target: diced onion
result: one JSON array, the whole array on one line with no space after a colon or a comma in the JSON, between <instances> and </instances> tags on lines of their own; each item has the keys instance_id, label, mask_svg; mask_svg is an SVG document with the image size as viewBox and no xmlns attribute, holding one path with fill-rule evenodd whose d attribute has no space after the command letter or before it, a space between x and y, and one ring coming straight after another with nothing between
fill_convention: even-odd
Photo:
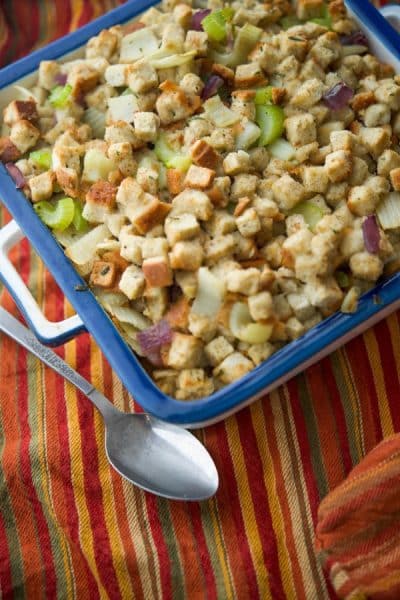
<instances>
[{"instance_id":1,"label":"diced onion","mask_svg":"<svg viewBox=\"0 0 400 600\"><path fill-rule=\"evenodd\" d=\"M400 192L392 192L386 195L386 196L379 205L376 211L379 221L381 225L384 230L400 228Z\"/></svg>"},{"instance_id":2,"label":"diced onion","mask_svg":"<svg viewBox=\"0 0 400 600\"><path fill-rule=\"evenodd\" d=\"M245 150L249 148L259 139L261 131L257 125L251 121L247 121L242 127L243 127L236 137L236 150Z\"/></svg>"},{"instance_id":3,"label":"diced onion","mask_svg":"<svg viewBox=\"0 0 400 600\"><path fill-rule=\"evenodd\" d=\"M211 75L205 84L201 94L201 99L206 100L215 95L220 87L224 85L224 80L217 75Z\"/></svg>"},{"instance_id":4,"label":"diced onion","mask_svg":"<svg viewBox=\"0 0 400 600\"><path fill-rule=\"evenodd\" d=\"M13 180L17 189L21 189L25 186L26 182L24 176L20 170L15 164L10 162L5 164L5 167Z\"/></svg>"},{"instance_id":5,"label":"diced onion","mask_svg":"<svg viewBox=\"0 0 400 600\"><path fill-rule=\"evenodd\" d=\"M376 219L375 215L368 215L364 220L362 224L362 228L364 243L366 249L369 253L374 254L378 254L380 247L380 233L378 225Z\"/></svg>"},{"instance_id":6,"label":"diced onion","mask_svg":"<svg viewBox=\"0 0 400 600\"><path fill-rule=\"evenodd\" d=\"M253 322L247 305L241 302L236 302L232 307L229 320L229 326L232 333L237 339L252 344L260 344L268 341L272 333L273 328L272 324L258 323Z\"/></svg>"},{"instance_id":7,"label":"diced onion","mask_svg":"<svg viewBox=\"0 0 400 600\"><path fill-rule=\"evenodd\" d=\"M219 96L215 96L209 99L203 104L204 111L207 117L215 126L222 127L228 127L240 121L241 117L236 113L224 105L220 97Z\"/></svg>"},{"instance_id":8,"label":"diced onion","mask_svg":"<svg viewBox=\"0 0 400 600\"><path fill-rule=\"evenodd\" d=\"M196 31L203 31L203 28L201 23L204 18L209 14L211 13L211 9L202 9L197 11L192 15L190 29Z\"/></svg>"},{"instance_id":9,"label":"diced onion","mask_svg":"<svg viewBox=\"0 0 400 600\"><path fill-rule=\"evenodd\" d=\"M346 35L340 36L340 41L343 46L347 46L358 45L363 46L368 48L369 43L365 33L360 30L349 34L351 35Z\"/></svg>"},{"instance_id":10,"label":"diced onion","mask_svg":"<svg viewBox=\"0 0 400 600\"><path fill-rule=\"evenodd\" d=\"M192 305L191 310L194 314L215 318L220 310L225 293L225 284L219 279L206 267L201 267L198 272L198 278L197 295Z\"/></svg>"},{"instance_id":11,"label":"diced onion","mask_svg":"<svg viewBox=\"0 0 400 600\"><path fill-rule=\"evenodd\" d=\"M146 27L133 32L123 37L121 43L120 61L123 63L128 63L133 62L141 58L146 57L154 53L158 48L159 43L156 36L150 29Z\"/></svg>"},{"instance_id":12,"label":"diced onion","mask_svg":"<svg viewBox=\"0 0 400 600\"><path fill-rule=\"evenodd\" d=\"M277 140L268 146L268 151L272 156L281 160L288 161L292 160L295 156L296 152L295 148L286 140L283 138L278 138Z\"/></svg>"},{"instance_id":13,"label":"diced onion","mask_svg":"<svg viewBox=\"0 0 400 600\"><path fill-rule=\"evenodd\" d=\"M136 336L144 355L154 354L154 352L159 350L162 345L169 344L172 340L173 332L169 324L166 320L163 319L149 328L139 332Z\"/></svg>"},{"instance_id":14,"label":"diced onion","mask_svg":"<svg viewBox=\"0 0 400 600\"><path fill-rule=\"evenodd\" d=\"M134 115L139 109L137 99L135 95L131 94L126 95L122 95L118 97L109 98L108 101L109 113L109 117L111 121L124 121L129 123L133 123Z\"/></svg>"},{"instance_id":15,"label":"diced onion","mask_svg":"<svg viewBox=\"0 0 400 600\"><path fill-rule=\"evenodd\" d=\"M357 55L364 54L368 51L368 47L363 45L355 44L356 45L343 46L342 49L342 56Z\"/></svg>"},{"instance_id":16,"label":"diced onion","mask_svg":"<svg viewBox=\"0 0 400 600\"><path fill-rule=\"evenodd\" d=\"M66 248L66 254L72 262L78 265L83 265L88 263L94 259L96 255L97 245L109 237L109 231L105 224L100 224L78 239Z\"/></svg>"},{"instance_id":17,"label":"diced onion","mask_svg":"<svg viewBox=\"0 0 400 600\"><path fill-rule=\"evenodd\" d=\"M110 159L101 151L95 148L91 148L86 153L84 159L84 165L83 169L82 180L86 181L90 183L94 183L100 180L107 180L109 173L116 169L114 162Z\"/></svg>"},{"instance_id":18,"label":"diced onion","mask_svg":"<svg viewBox=\"0 0 400 600\"><path fill-rule=\"evenodd\" d=\"M131 307L121 306L116 306L116 305L112 307L112 313L117 319L119 321L133 325L137 330L143 331L151 326L151 321L144 316L139 312Z\"/></svg>"},{"instance_id":19,"label":"diced onion","mask_svg":"<svg viewBox=\"0 0 400 600\"><path fill-rule=\"evenodd\" d=\"M332 110L340 110L346 107L348 103L354 95L354 91L348 86L343 82L341 81L334 86L323 95L323 100L328 107Z\"/></svg>"},{"instance_id":20,"label":"diced onion","mask_svg":"<svg viewBox=\"0 0 400 600\"><path fill-rule=\"evenodd\" d=\"M196 54L195 50L180 54L173 54L168 56L162 57L152 57L148 58L148 62L156 69L164 69L178 67L191 61Z\"/></svg>"}]
</instances>

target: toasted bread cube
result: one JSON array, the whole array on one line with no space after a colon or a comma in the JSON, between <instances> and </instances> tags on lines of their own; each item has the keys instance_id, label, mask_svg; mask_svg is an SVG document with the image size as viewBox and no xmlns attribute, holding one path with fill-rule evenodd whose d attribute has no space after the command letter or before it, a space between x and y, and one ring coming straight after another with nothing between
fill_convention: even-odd
<instances>
[{"instance_id":1,"label":"toasted bread cube","mask_svg":"<svg viewBox=\"0 0 400 600\"><path fill-rule=\"evenodd\" d=\"M9 137L0 137L0 160L4 163L10 162L14 162L21 158L21 153L15 145L10 139Z\"/></svg>"},{"instance_id":2,"label":"toasted bread cube","mask_svg":"<svg viewBox=\"0 0 400 600\"><path fill-rule=\"evenodd\" d=\"M204 359L204 353L202 341L193 336L180 333L175 333L167 356L167 362L168 366L177 369L190 369L202 366Z\"/></svg>"},{"instance_id":3,"label":"toasted bread cube","mask_svg":"<svg viewBox=\"0 0 400 600\"><path fill-rule=\"evenodd\" d=\"M392 186L395 191L400 191L400 168L395 168L397 169L392 169L390 172L390 179Z\"/></svg>"},{"instance_id":4,"label":"toasted bread cube","mask_svg":"<svg viewBox=\"0 0 400 600\"><path fill-rule=\"evenodd\" d=\"M251 317L256 321L267 319L271 317L273 313L273 305L271 293L267 291L263 291L249 297L248 304L249 309Z\"/></svg>"},{"instance_id":5,"label":"toasted bread cube","mask_svg":"<svg viewBox=\"0 0 400 600\"><path fill-rule=\"evenodd\" d=\"M257 62L250 62L250 63L239 65L236 69L234 83L236 88L244 88L263 85L266 81L265 76L260 66Z\"/></svg>"},{"instance_id":6,"label":"toasted bread cube","mask_svg":"<svg viewBox=\"0 0 400 600\"><path fill-rule=\"evenodd\" d=\"M207 191L208 196L214 206L225 207L229 202L229 197L231 186L231 181L229 176L224 176L222 177L217 177L215 178L212 186Z\"/></svg>"},{"instance_id":7,"label":"toasted bread cube","mask_svg":"<svg viewBox=\"0 0 400 600\"><path fill-rule=\"evenodd\" d=\"M254 208L249 208L236 218L236 224L239 231L243 237L247 238L254 237L261 229L261 223L258 214Z\"/></svg>"},{"instance_id":8,"label":"toasted bread cube","mask_svg":"<svg viewBox=\"0 0 400 600\"><path fill-rule=\"evenodd\" d=\"M288 141L294 146L297 147L306 145L316 141L317 137L316 123L313 115L305 112L304 114L294 115L285 120L285 127Z\"/></svg>"},{"instance_id":9,"label":"toasted bread cube","mask_svg":"<svg viewBox=\"0 0 400 600\"><path fill-rule=\"evenodd\" d=\"M185 51L189 51L196 50L198 56L204 56L207 54L208 44L208 37L207 33L203 31L199 31L189 30L186 35L184 46Z\"/></svg>"},{"instance_id":10,"label":"toasted bread cube","mask_svg":"<svg viewBox=\"0 0 400 600\"><path fill-rule=\"evenodd\" d=\"M188 117L194 113L200 105L200 98L197 96L189 96L176 84L168 80L159 85L162 92L156 101L156 109L162 124L165 125L179 121Z\"/></svg>"},{"instance_id":11,"label":"toasted bread cube","mask_svg":"<svg viewBox=\"0 0 400 600\"><path fill-rule=\"evenodd\" d=\"M128 177L134 175L136 171L137 165L136 161L133 156L132 145L128 142L121 142L112 144L108 147L108 156L118 167L124 177Z\"/></svg>"},{"instance_id":12,"label":"toasted bread cube","mask_svg":"<svg viewBox=\"0 0 400 600\"><path fill-rule=\"evenodd\" d=\"M143 261L142 268L147 285L151 287L166 287L172 285L173 281L172 273L167 256L160 256L149 258Z\"/></svg>"},{"instance_id":13,"label":"toasted bread cube","mask_svg":"<svg viewBox=\"0 0 400 600\"><path fill-rule=\"evenodd\" d=\"M204 254L204 250L199 240L195 240L178 241L173 247L169 255L171 267L174 269L190 271L197 271L203 262Z\"/></svg>"},{"instance_id":14,"label":"toasted bread cube","mask_svg":"<svg viewBox=\"0 0 400 600\"><path fill-rule=\"evenodd\" d=\"M353 159L353 163L351 175L348 181L351 186L355 186L363 184L368 177L369 173L368 164L362 159L354 155Z\"/></svg>"},{"instance_id":15,"label":"toasted bread cube","mask_svg":"<svg viewBox=\"0 0 400 600\"><path fill-rule=\"evenodd\" d=\"M10 133L10 139L13 144L17 147L19 151L23 154L35 145L40 137L40 132L30 121L26 120L20 120L12 125Z\"/></svg>"},{"instance_id":16,"label":"toasted bread cube","mask_svg":"<svg viewBox=\"0 0 400 600\"><path fill-rule=\"evenodd\" d=\"M377 171L378 175L382 176L387 177L393 169L400 168L400 154L390 149L386 149L378 159Z\"/></svg>"},{"instance_id":17,"label":"toasted bread cube","mask_svg":"<svg viewBox=\"0 0 400 600\"><path fill-rule=\"evenodd\" d=\"M382 103L388 105L391 110L396 111L400 109L400 86L396 84L393 79L388 79L386 80L380 81L375 91L375 97L377 101Z\"/></svg>"},{"instance_id":18,"label":"toasted bread cube","mask_svg":"<svg viewBox=\"0 0 400 600\"><path fill-rule=\"evenodd\" d=\"M114 286L117 274L117 268L115 263L106 261L99 260L94 262L92 270L90 276L90 284L99 287L106 288L110 288Z\"/></svg>"},{"instance_id":19,"label":"toasted bread cube","mask_svg":"<svg viewBox=\"0 0 400 600\"><path fill-rule=\"evenodd\" d=\"M292 97L289 104L305 109L307 109L318 103L320 100L324 91L324 86L323 82L318 79L314 78L315 79L310 79L301 84L297 91Z\"/></svg>"},{"instance_id":20,"label":"toasted bread cube","mask_svg":"<svg viewBox=\"0 0 400 600\"><path fill-rule=\"evenodd\" d=\"M92 185L86 195L86 203L92 203L104 206L108 208L108 211L110 211L115 207L117 190L115 186L106 181L98 181Z\"/></svg>"},{"instance_id":21,"label":"toasted bread cube","mask_svg":"<svg viewBox=\"0 0 400 600\"><path fill-rule=\"evenodd\" d=\"M185 174L181 170L173 168L169 168L166 170L167 186L168 190L171 195L175 196L182 192L184 188L184 182Z\"/></svg>"},{"instance_id":22,"label":"toasted bread cube","mask_svg":"<svg viewBox=\"0 0 400 600\"><path fill-rule=\"evenodd\" d=\"M220 156L206 141L202 140L198 140L191 148L191 157L193 161L196 165L214 170L218 167L220 160Z\"/></svg>"},{"instance_id":23,"label":"toasted bread cube","mask_svg":"<svg viewBox=\"0 0 400 600\"><path fill-rule=\"evenodd\" d=\"M330 142L332 149L334 152L339 150L352 151L357 143L357 139L354 134L347 130L335 130L330 133Z\"/></svg>"},{"instance_id":24,"label":"toasted bread cube","mask_svg":"<svg viewBox=\"0 0 400 600\"><path fill-rule=\"evenodd\" d=\"M96 87L100 77L100 73L96 69L89 65L82 62L75 65L69 70L67 82L73 88L72 92L75 97L79 97L81 94L85 94Z\"/></svg>"},{"instance_id":25,"label":"toasted bread cube","mask_svg":"<svg viewBox=\"0 0 400 600\"><path fill-rule=\"evenodd\" d=\"M285 326L286 332L289 338L289 339L293 340L298 338L305 333L305 328L303 324L295 317L290 317L286 322Z\"/></svg>"},{"instance_id":26,"label":"toasted bread cube","mask_svg":"<svg viewBox=\"0 0 400 600\"><path fill-rule=\"evenodd\" d=\"M64 193L73 198L77 198L79 195L79 178L78 174L74 169L65 167L60 167L55 170L56 179L58 184L62 189Z\"/></svg>"},{"instance_id":27,"label":"toasted bread cube","mask_svg":"<svg viewBox=\"0 0 400 600\"><path fill-rule=\"evenodd\" d=\"M339 287L336 281L333 277L328 277L322 280L315 278L304 286L304 291L313 306L320 309L326 315L338 310L344 297L343 291Z\"/></svg>"},{"instance_id":28,"label":"toasted bread cube","mask_svg":"<svg viewBox=\"0 0 400 600\"><path fill-rule=\"evenodd\" d=\"M214 377L218 377L224 384L229 384L244 376L254 368L254 365L252 361L248 359L239 352L235 352L228 355L213 371Z\"/></svg>"},{"instance_id":29,"label":"toasted bread cube","mask_svg":"<svg viewBox=\"0 0 400 600\"><path fill-rule=\"evenodd\" d=\"M234 352L234 348L228 341L225 337L221 336L215 338L206 345L204 349L207 357L212 366L216 366L222 362L225 358Z\"/></svg>"},{"instance_id":30,"label":"toasted bread cube","mask_svg":"<svg viewBox=\"0 0 400 600\"><path fill-rule=\"evenodd\" d=\"M366 185L356 186L351 188L348 198L347 205L351 212L358 216L366 216L374 212L381 198L373 190L370 186Z\"/></svg>"},{"instance_id":31,"label":"toasted bread cube","mask_svg":"<svg viewBox=\"0 0 400 600\"><path fill-rule=\"evenodd\" d=\"M40 61L38 73L38 85L43 88L50 91L57 85L56 77L60 72L60 65L55 61Z\"/></svg>"},{"instance_id":32,"label":"toasted bread cube","mask_svg":"<svg viewBox=\"0 0 400 600\"><path fill-rule=\"evenodd\" d=\"M10 103L4 110L4 123L10 127L19 121L23 120L30 121L36 121L39 117L37 109L36 101L32 99L24 101L20 100L15 100Z\"/></svg>"},{"instance_id":33,"label":"toasted bread cube","mask_svg":"<svg viewBox=\"0 0 400 600\"><path fill-rule=\"evenodd\" d=\"M146 233L157 225L162 224L171 209L171 205L159 201L158 199L147 194L141 202L134 198L125 208L125 213L140 234L145 234Z\"/></svg>"},{"instance_id":34,"label":"toasted bread cube","mask_svg":"<svg viewBox=\"0 0 400 600\"><path fill-rule=\"evenodd\" d=\"M313 18L317 18L322 16L323 12L324 4L323 0L298 0L297 5L297 17L302 20L309 20Z\"/></svg>"},{"instance_id":35,"label":"toasted bread cube","mask_svg":"<svg viewBox=\"0 0 400 600\"><path fill-rule=\"evenodd\" d=\"M135 265L129 265L124 271L119 282L118 286L121 291L131 300L137 299L142 296L145 288L145 278L140 268Z\"/></svg>"},{"instance_id":36,"label":"toasted bread cube","mask_svg":"<svg viewBox=\"0 0 400 600\"><path fill-rule=\"evenodd\" d=\"M293 179L289 174L286 173L273 183L272 187L272 191L274 195L274 198L282 210L290 210L303 199L305 192L303 185Z\"/></svg>"},{"instance_id":37,"label":"toasted bread cube","mask_svg":"<svg viewBox=\"0 0 400 600\"><path fill-rule=\"evenodd\" d=\"M204 167L200 167L195 165L191 165L188 171L184 180L184 187L188 187L200 189L206 189L211 186L215 176L215 171Z\"/></svg>"},{"instance_id":38,"label":"toasted bread cube","mask_svg":"<svg viewBox=\"0 0 400 600\"><path fill-rule=\"evenodd\" d=\"M214 390L214 383L212 379L205 376L205 373L203 369L185 369L180 372L177 381L178 388L176 392L176 398L181 400L201 398L210 395Z\"/></svg>"},{"instance_id":39,"label":"toasted bread cube","mask_svg":"<svg viewBox=\"0 0 400 600\"><path fill-rule=\"evenodd\" d=\"M360 279L371 281L376 281L381 275L383 271L383 263L379 256L363 251L352 255L350 258L349 263L350 268L354 276Z\"/></svg>"},{"instance_id":40,"label":"toasted bread cube","mask_svg":"<svg viewBox=\"0 0 400 600\"><path fill-rule=\"evenodd\" d=\"M143 259L151 258L157 256L168 256L168 241L163 237L149 237L147 238L143 238L142 247L142 253Z\"/></svg>"},{"instance_id":41,"label":"toasted bread cube","mask_svg":"<svg viewBox=\"0 0 400 600\"><path fill-rule=\"evenodd\" d=\"M189 213L183 213L183 214L172 216L168 216L165 221L164 228L167 239L171 247L180 241L192 238L198 234L200 230L200 227L198 222L194 215Z\"/></svg>"},{"instance_id":42,"label":"toasted bread cube","mask_svg":"<svg viewBox=\"0 0 400 600\"><path fill-rule=\"evenodd\" d=\"M135 179L131 177L126 177L121 183L118 188L116 196L116 202L122 206L126 206L131 203L132 199L136 200L140 203L144 198L144 192L141 186L137 183Z\"/></svg>"},{"instance_id":43,"label":"toasted bread cube","mask_svg":"<svg viewBox=\"0 0 400 600\"><path fill-rule=\"evenodd\" d=\"M54 192L54 188L55 176L52 171L47 171L37 176L33 177L29 179L29 187L31 191L31 196L32 202L38 202L43 200L47 200L51 198Z\"/></svg>"},{"instance_id":44,"label":"toasted bread cube","mask_svg":"<svg viewBox=\"0 0 400 600\"><path fill-rule=\"evenodd\" d=\"M109 30L103 30L98 35L91 38L89 40L86 47L86 58L90 58L103 57L107 59L110 59L117 49L118 43L119 38L116 32L113 32Z\"/></svg>"},{"instance_id":45,"label":"toasted bread cube","mask_svg":"<svg viewBox=\"0 0 400 600\"><path fill-rule=\"evenodd\" d=\"M206 242L205 247L205 252L207 263L212 264L217 262L221 259L232 254L235 250L235 240L232 235L228 234L229 235L218 236L211 239Z\"/></svg>"},{"instance_id":46,"label":"toasted bread cube","mask_svg":"<svg viewBox=\"0 0 400 600\"><path fill-rule=\"evenodd\" d=\"M127 142L131 144L135 147L137 143L137 138L135 134L134 128L128 123L124 121L117 121L106 127L104 137L105 141L111 144L119 143L123 142Z\"/></svg>"},{"instance_id":47,"label":"toasted bread cube","mask_svg":"<svg viewBox=\"0 0 400 600\"><path fill-rule=\"evenodd\" d=\"M135 131L136 136L141 140L148 142L153 142L156 140L160 123L160 120L158 116L152 112L136 112L133 119Z\"/></svg>"},{"instance_id":48,"label":"toasted bread cube","mask_svg":"<svg viewBox=\"0 0 400 600\"><path fill-rule=\"evenodd\" d=\"M115 64L107 67L106 71L104 76L107 83L113 87L123 87L127 85L127 65L123 64Z\"/></svg>"},{"instance_id":49,"label":"toasted bread cube","mask_svg":"<svg viewBox=\"0 0 400 600\"><path fill-rule=\"evenodd\" d=\"M352 169L353 161L351 152L344 150L338 150L327 155L325 162L325 170L331 182L336 183L344 181L350 176Z\"/></svg>"},{"instance_id":50,"label":"toasted bread cube","mask_svg":"<svg viewBox=\"0 0 400 600\"><path fill-rule=\"evenodd\" d=\"M380 127L376 127L372 128L361 128L359 134L358 134L361 141L366 147L371 155L376 159L380 156L385 149L391 144L391 139L387 129Z\"/></svg>"},{"instance_id":51,"label":"toasted bread cube","mask_svg":"<svg viewBox=\"0 0 400 600\"><path fill-rule=\"evenodd\" d=\"M192 213L198 220L205 221L211 218L213 211L212 203L207 195L203 191L187 188L175 197L172 202L173 209L171 215L172 216L176 216L185 213Z\"/></svg>"},{"instance_id":52,"label":"toasted bread cube","mask_svg":"<svg viewBox=\"0 0 400 600\"><path fill-rule=\"evenodd\" d=\"M252 296L258 292L260 280L260 274L259 270L253 267L245 269L233 269L227 273L226 279L227 283L227 289L232 292L237 292L248 296Z\"/></svg>"},{"instance_id":53,"label":"toasted bread cube","mask_svg":"<svg viewBox=\"0 0 400 600\"><path fill-rule=\"evenodd\" d=\"M237 151L239 152L232 152L228 154L225 158L223 162L223 168L226 175L236 175L244 172L248 172L250 168L250 157L248 153L242 150Z\"/></svg>"},{"instance_id":54,"label":"toasted bread cube","mask_svg":"<svg viewBox=\"0 0 400 600\"><path fill-rule=\"evenodd\" d=\"M391 112L390 107L385 104L380 103L376 103L368 107L365 111L363 118L364 123L366 127L375 127L383 125L390 123L391 117Z\"/></svg>"},{"instance_id":55,"label":"toasted bread cube","mask_svg":"<svg viewBox=\"0 0 400 600\"><path fill-rule=\"evenodd\" d=\"M194 73L186 73L180 82L180 86L186 94L191 95L200 95L204 87L204 84L200 77Z\"/></svg>"},{"instance_id":56,"label":"toasted bread cube","mask_svg":"<svg viewBox=\"0 0 400 600\"><path fill-rule=\"evenodd\" d=\"M308 192L319 193L324 194L328 188L329 182L329 178L323 166L310 166L304 168L302 172L302 177L303 185L307 193Z\"/></svg>"}]
</instances>

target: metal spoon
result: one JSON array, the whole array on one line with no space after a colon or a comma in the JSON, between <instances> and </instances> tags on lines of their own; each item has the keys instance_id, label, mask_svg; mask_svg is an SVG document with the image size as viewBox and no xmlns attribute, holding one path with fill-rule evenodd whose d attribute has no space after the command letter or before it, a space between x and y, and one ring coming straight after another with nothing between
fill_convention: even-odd
<instances>
[{"instance_id":1,"label":"metal spoon","mask_svg":"<svg viewBox=\"0 0 400 600\"><path fill-rule=\"evenodd\" d=\"M206 499L214 495L218 487L218 475L214 462L205 448L194 435L182 428L158 420L147 414L131 414L123 413L115 408L112 403L51 350L39 342L30 330L25 327L0 306L0 329L31 352L73 384L86 395L101 413L105 422L105 444L108 460L118 473L142 489L170 499L196 501Z\"/></svg>"}]
</instances>

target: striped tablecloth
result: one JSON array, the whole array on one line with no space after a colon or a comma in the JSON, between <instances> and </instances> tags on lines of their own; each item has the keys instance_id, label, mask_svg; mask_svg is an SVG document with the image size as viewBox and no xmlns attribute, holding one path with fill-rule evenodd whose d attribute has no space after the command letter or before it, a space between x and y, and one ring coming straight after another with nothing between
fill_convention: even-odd
<instances>
[{"instance_id":1,"label":"striped tablecloth","mask_svg":"<svg viewBox=\"0 0 400 600\"><path fill-rule=\"evenodd\" d=\"M216 498L204 503L171 502L146 494L121 479L108 465L103 448L103 428L99 415L73 388L6 337L0 336L0 594L3 598L132 599L246 600L289 599L321 600L335 597L316 558L313 543L318 503L378 441L400 429L400 314L395 314L270 395L222 423L197 433L214 457L222 481ZM33 48L71 30L118 4L115 0L1 0L0 5L0 61L4 65ZM137 408L109 367L93 340L85 334L56 351L115 402L118 407L129 412ZM13 261L50 319L61 319L72 311L46 270L25 241L11 253ZM3 290L0 303L14 314L19 314L9 295ZM2 223L9 218L3 210Z\"/></svg>"}]
</instances>

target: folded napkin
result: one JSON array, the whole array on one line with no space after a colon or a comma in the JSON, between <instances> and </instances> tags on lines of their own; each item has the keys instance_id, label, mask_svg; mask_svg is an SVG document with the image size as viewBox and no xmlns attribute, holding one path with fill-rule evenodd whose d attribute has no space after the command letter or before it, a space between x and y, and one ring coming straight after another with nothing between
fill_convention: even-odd
<instances>
[{"instance_id":1,"label":"folded napkin","mask_svg":"<svg viewBox=\"0 0 400 600\"><path fill-rule=\"evenodd\" d=\"M339 597L348 600L356 600L367 598L374 600L399 600L400 593L400 433L386 439L376 446L350 473L343 483L327 495L320 505L318 513L318 522L316 530L316 546L321 560Z\"/></svg>"}]
</instances>

